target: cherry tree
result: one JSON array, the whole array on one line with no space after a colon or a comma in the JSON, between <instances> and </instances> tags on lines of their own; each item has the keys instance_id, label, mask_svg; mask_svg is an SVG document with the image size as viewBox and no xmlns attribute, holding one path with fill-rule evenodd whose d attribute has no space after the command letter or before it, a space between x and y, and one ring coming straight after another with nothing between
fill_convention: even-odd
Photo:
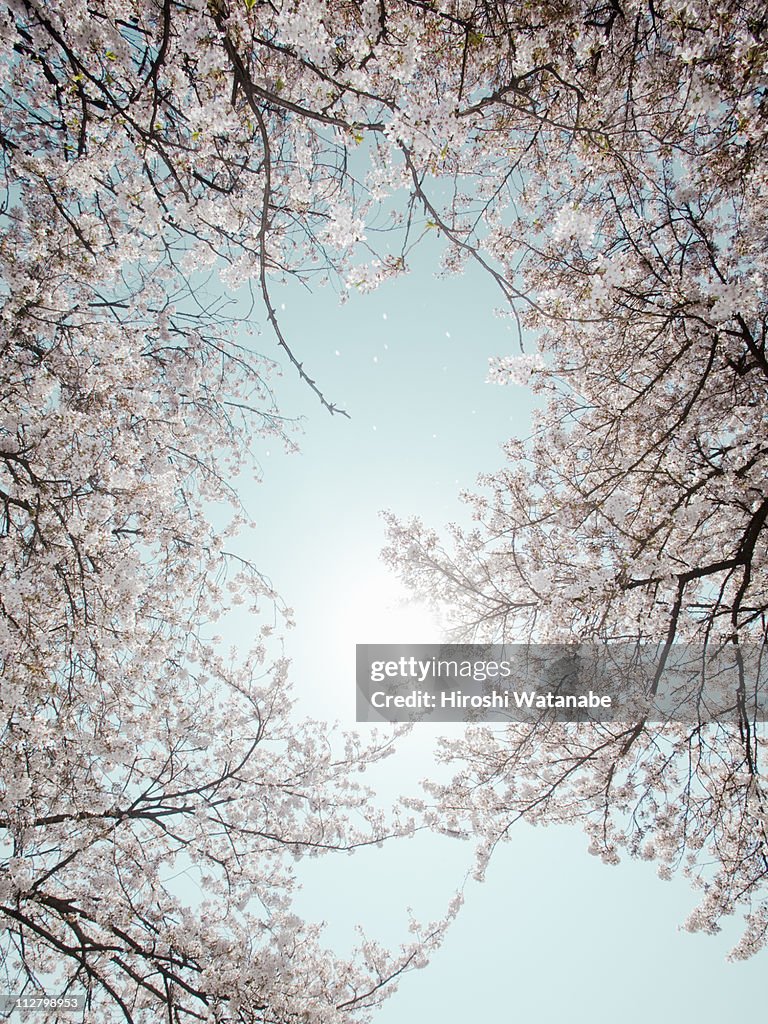
<instances>
[{"instance_id":1,"label":"cherry tree","mask_svg":"<svg viewBox=\"0 0 768 1024\"><path fill-rule=\"evenodd\" d=\"M46 157L17 155L12 146L6 172L14 178L3 223L2 398L2 747L0 911L4 920L3 957L6 989L86 990L90 1020L348 1020L374 1005L401 971L420 962L429 943L417 941L393 956L367 942L356 960L335 959L323 948L318 932L290 913L294 858L305 854L351 849L410 831L409 822L377 815L355 774L388 753L391 742L331 741L322 726L297 723L292 714L284 661L270 645L269 633L290 618L267 580L237 553L236 535L242 520L232 480L246 460L253 435L291 439L271 399L268 362L239 347L228 335L223 312L190 287L185 292L149 236L112 223L115 245L106 227L53 189L35 161ZM215 621L238 604L259 623L252 649L229 654L217 642ZM230 523L213 525L211 508L231 506Z\"/></svg>"},{"instance_id":2,"label":"cherry tree","mask_svg":"<svg viewBox=\"0 0 768 1024\"><path fill-rule=\"evenodd\" d=\"M297 722L291 711L286 662L269 634L291 621L271 585L240 552L237 539L248 518L237 502L236 476L250 467L265 436L293 446L290 425L274 400L275 363L253 351L248 314L233 311L220 286L251 288L288 359L330 412L337 411L286 344L270 298L269 280L290 273L302 280L346 272L353 246L363 238L363 200L346 160L364 133L384 130L375 111L387 107L360 84L378 28L375 9L348 5L276 9L270 4L11 3L2 7L0 140L6 189L0 220L2 379L0 418L2 744L0 905L6 987L86 992L89 1020L342 1021L366 1016L404 970L420 965L441 928L428 929L394 954L367 940L351 960L330 956L318 933L291 913L294 858L369 844L412 831L410 819L380 814L356 774L391 751L391 740L331 739L323 726ZM240 607L256 625L253 649L227 653L214 622Z\"/></svg>"},{"instance_id":3,"label":"cherry tree","mask_svg":"<svg viewBox=\"0 0 768 1024\"><path fill-rule=\"evenodd\" d=\"M335 959L290 909L293 857L367 844L410 829L410 821L378 815L354 773L389 752L389 741L330 743L324 729L292 718L285 663L270 634L291 616L237 542L246 518L235 487L266 436L292 447L291 425L275 399L279 368L253 345L253 321L263 318L281 355L331 413L342 412L309 368L310 351L285 339L270 291L283 278L365 291L408 269L409 249L429 231L446 240L445 273L474 260L497 281L504 311L537 334L538 350L493 365L499 380L529 379L549 398L531 443L510 445L511 466L487 479L491 496L477 498L478 527L446 554L423 526L393 524L393 556L409 578L462 610L478 634L561 639L683 637L718 643L760 637L764 623L764 263L764 13L759 5L574 3L348 2L9 0L0 13L0 138L6 193L0 217L2 385L0 404L3 720L0 896L8 977L86 988L93 1020L343 1021L367 1013L404 969L421 964L439 926L394 955L365 942L356 961ZM709 928L736 903L757 899L766 864L757 731L746 720L739 729L653 730L648 724L471 734L451 752L470 768L453 792L436 787L436 826L473 829L492 846L515 818L586 821L596 848L611 860L622 845L671 867L686 856L707 889L698 925ZM228 609L260 617L252 652L226 653L213 631ZM765 906L756 903L743 953L764 939ZM700 873L705 849L714 853L715 871Z\"/></svg>"},{"instance_id":4,"label":"cherry tree","mask_svg":"<svg viewBox=\"0 0 768 1024\"><path fill-rule=\"evenodd\" d=\"M482 492L468 497L477 524L471 531L451 526L447 540L418 520L402 523L390 516L388 557L408 583L442 607L460 638L530 642L661 643L661 667L673 643L697 644L706 652L763 644L768 622L766 444L766 257L765 253L766 13L757 5L611 3L570 5L565 11L540 3L507 13L507 67L458 113L475 121L468 143L486 169L477 189L457 188L451 209L441 208L414 167L415 198L453 245L448 270L475 259L494 275L518 322L521 353L491 359L490 382L531 387L541 400L530 437L508 442L505 467L482 478ZM501 732L477 728L443 746L442 758L461 767L449 786L431 785L435 825L482 836L480 866L514 822L580 822L589 833L593 852L614 863L621 850L658 862L662 877L682 867L704 895L687 926L715 932L722 916L744 908L748 927L732 955L746 957L764 946L768 929L766 799L760 760L764 729L743 707L736 723L655 724L643 719L612 724L512 726ZM492 43L479 30L467 46L467 70Z\"/></svg>"}]
</instances>

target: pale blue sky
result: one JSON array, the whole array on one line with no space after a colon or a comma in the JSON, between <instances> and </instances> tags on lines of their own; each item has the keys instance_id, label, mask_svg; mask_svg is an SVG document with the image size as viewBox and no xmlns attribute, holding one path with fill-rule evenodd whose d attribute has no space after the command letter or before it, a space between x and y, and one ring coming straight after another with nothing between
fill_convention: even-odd
<instances>
[{"instance_id":1,"label":"pale blue sky","mask_svg":"<svg viewBox=\"0 0 768 1024\"><path fill-rule=\"evenodd\" d=\"M263 483L245 496L258 525L249 554L296 612L297 625L286 641L300 712L354 727L354 643L399 639L381 635L377 625L395 628L398 614L382 610L388 585L377 555L385 539L377 511L387 507L404 516L418 514L434 527L467 516L456 495L481 471L495 469L501 462L499 447L511 434L527 432L532 400L524 391L485 384L488 356L514 351L515 333L491 312L500 299L489 282L476 273L440 282L434 278L435 243L415 258L411 275L341 306L330 288L309 295L294 286L274 290L286 335L329 399L350 411L351 421L327 415L287 368L278 390L284 411L306 415L302 454L289 457L266 445ZM496 856L484 885L470 884L466 906L431 966L408 977L378 1017L380 1024L519 1020L541 1024L600 1024L687 1021L709 1024L753 1013L763 1000L763 958L733 965L724 959L739 933L736 927L715 938L678 931L696 897L683 879L660 882L652 865L627 861L610 868L588 855L586 838L577 830L518 828ZM422 917L438 916L471 864L470 845L428 836L348 857L327 858L301 866L305 885L297 908L310 918L329 920L329 940L339 952L354 942L353 923L361 921L369 933L395 945L406 938L406 905ZM382 786L392 795L414 790L428 769L435 727L417 726L399 758L381 767ZM275 352L267 330L260 341L265 354Z\"/></svg>"}]
</instances>

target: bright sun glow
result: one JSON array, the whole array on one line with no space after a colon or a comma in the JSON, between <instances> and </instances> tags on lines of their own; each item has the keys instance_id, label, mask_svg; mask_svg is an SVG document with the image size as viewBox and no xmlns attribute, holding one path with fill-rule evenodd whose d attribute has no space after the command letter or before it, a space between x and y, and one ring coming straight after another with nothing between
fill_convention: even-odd
<instances>
[{"instance_id":1,"label":"bright sun glow","mask_svg":"<svg viewBox=\"0 0 768 1024\"><path fill-rule=\"evenodd\" d=\"M407 591L378 561L376 553L350 544L349 558L336 566L332 583L326 587L322 597L323 614L314 616L310 649L320 651L325 674L331 685L308 687L304 705L311 700L312 714L330 720L338 719L348 724L355 720L356 644L438 644L443 641L437 617L424 604L412 601ZM297 672L309 680L313 677L311 664Z\"/></svg>"},{"instance_id":2,"label":"bright sun glow","mask_svg":"<svg viewBox=\"0 0 768 1024\"><path fill-rule=\"evenodd\" d=\"M339 638L344 647L353 651L357 643L382 644L439 643L441 639L440 627L437 618L425 604L413 600L403 586L382 569L377 573L354 577L345 588L339 627Z\"/></svg>"}]
</instances>

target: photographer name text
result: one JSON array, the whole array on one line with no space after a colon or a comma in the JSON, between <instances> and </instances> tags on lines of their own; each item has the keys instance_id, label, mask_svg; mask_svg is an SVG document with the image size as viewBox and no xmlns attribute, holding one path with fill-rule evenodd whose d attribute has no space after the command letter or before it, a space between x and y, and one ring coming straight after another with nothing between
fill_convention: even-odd
<instances>
[{"instance_id":1,"label":"photographer name text","mask_svg":"<svg viewBox=\"0 0 768 1024\"><path fill-rule=\"evenodd\" d=\"M428 710L441 709L496 709L500 710L516 708L557 709L582 709L611 708L613 697L591 691L577 695L546 692L506 690L482 694L468 694L459 689L436 693L426 690L415 690L407 694L394 694L379 690L371 694L370 701L373 708L420 709Z\"/></svg>"}]
</instances>

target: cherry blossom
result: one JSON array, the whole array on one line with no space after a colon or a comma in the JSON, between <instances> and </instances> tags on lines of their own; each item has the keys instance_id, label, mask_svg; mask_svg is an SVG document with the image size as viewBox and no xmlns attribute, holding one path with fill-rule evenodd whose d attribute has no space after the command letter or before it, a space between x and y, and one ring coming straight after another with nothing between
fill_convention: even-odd
<instances>
[{"instance_id":1,"label":"cherry blossom","mask_svg":"<svg viewBox=\"0 0 768 1024\"><path fill-rule=\"evenodd\" d=\"M0 14L0 148L6 191L0 215L0 419L2 747L0 906L6 922L6 970L88 989L91 1020L344 1021L365 1015L405 969L420 965L443 929L439 923L393 954L366 940L355 959L335 959L290 908L294 857L370 844L413 828L407 816L380 814L355 773L391 750L390 740L331 742L324 727L295 720L281 648L270 632L291 620L272 586L239 550L238 473L251 471L259 443L294 445L272 355L288 363L330 413L342 412L282 328L272 293L277 280L331 281L366 291L407 270L410 248L430 232L445 242L444 273L475 263L491 276L523 350L495 362L495 378L529 382L542 401L531 439L506 446L510 459L472 498L476 528L450 531L451 548L423 524L391 522L391 558L409 582L437 598L471 634L560 641L687 640L717 646L765 638L766 131L764 10L756 1L550 4L384 2L9 0ZM758 727L653 727L646 722L473 732L443 749L460 770L453 787L432 786L427 818L441 831L473 831L481 843L479 866L517 818L584 824L594 851L611 863L624 851L657 861L664 876L681 866L704 891L690 926L710 930L738 906L751 914L738 955L749 955L765 942L765 813ZM235 607L255 621L253 650L228 653L214 631ZM268 329L256 345L251 318L239 324L226 297L240 288ZM199 885L200 899L184 898L173 880L182 874ZM229 508L229 522L213 524L211 509Z\"/></svg>"},{"instance_id":2,"label":"cherry blossom","mask_svg":"<svg viewBox=\"0 0 768 1024\"><path fill-rule=\"evenodd\" d=\"M478 493L467 497L477 524L471 529L449 528L444 536L419 521L388 519L390 542L386 556L408 583L440 607L459 638L529 642L661 644L662 656L680 641L712 651L764 643L768 613L766 433L766 251L765 247L766 47L764 20L756 5L573 5L566 13L537 2L512 13L502 28L499 8L483 23L483 40L466 48L464 115L474 123L457 163L475 157L477 174L495 182L483 205L464 181L447 210L413 166L413 183L428 217L450 243L493 275L515 318L522 353L491 359L490 381L529 385L541 399L530 436L507 445L508 463L481 478ZM622 851L656 861L664 878L680 868L702 889L702 902L687 927L715 931L722 916L744 910L747 929L733 956L750 956L767 941L765 800L760 758L765 729L744 713L738 723L654 724L643 719L600 726L557 724L474 730L444 745L442 757L457 768L450 785L429 785L434 826L477 833L481 842L479 869L514 821L579 823L589 832L592 851L613 864ZM472 76L495 44L503 51L495 76L486 62L480 87Z\"/></svg>"}]
</instances>

